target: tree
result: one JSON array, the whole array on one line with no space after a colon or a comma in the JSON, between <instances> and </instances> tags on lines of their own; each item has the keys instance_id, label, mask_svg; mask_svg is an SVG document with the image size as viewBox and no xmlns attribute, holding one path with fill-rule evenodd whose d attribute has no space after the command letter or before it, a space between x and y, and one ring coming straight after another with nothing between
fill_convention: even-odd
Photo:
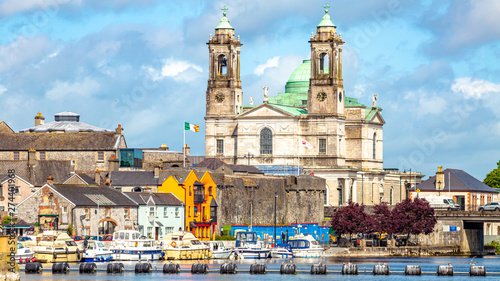
<instances>
[{"instance_id":1,"label":"tree","mask_svg":"<svg viewBox=\"0 0 500 281\"><path fill-rule=\"evenodd\" d=\"M350 201L348 205L340 208L335 211L331 220L332 229L334 230L336 234L351 234L363 232L370 230L371 226L371 220L369 215L364 212L364 205L357 204Z\"/></svg>"},{"instance_id":2,"label":"tree","mask_svg":"<svg viewBox=\"0 0 500 281\"><path fill-rule=\"evenodd\" d=\"M393 226L391 212L392 211L388 208L388 204L386 202L382 202L378 205L374 205L374 211L372 216L372 220L374 224L374 231L381 233L393 234Z\"/></svg>"},{"instance_id":3,"label":"tree","mask_svg":"<svg viewBox=\"0 0 500 281\"><path fill-rule=\"evenodd\" d=\"M483 181L483 183L493 188L500 188L500 161L498 162L497 163L497 168L488 173Z\"/></svg>"},{"instance_id":4,"label":"tree","mask_svg":"<svg viewBox=\"0 0 500 281\"><path fill-rule=\"evenodd\" d=\"M74 231L73 227L70 223L70 225L68 225L67 232L68 235L73 235L73 231Z\"/></svg>"},{"instance_id":5,"label":"tree","mask_svg":"<svg viewBox=\"0 0 500 281\"><path fill-rule=\"evenodd\" d=\"M397 204L391 213L394 233L407 234L419 234L423 233L428 234L432 232L437 221L434 215L434 209L430 207L429 203L416 197L413 201L408 198Z\"/></svg>"},{"instance_id":6,"label":"tree","mask_svg":"<svg viewBox=\"0 0 500 281\"><path fill-rule=\"evenodd\" d=\"M4 216L2 219L2 225L6 225L11 223L12 218L9 216Z\"/></svg>"}]
</instances>

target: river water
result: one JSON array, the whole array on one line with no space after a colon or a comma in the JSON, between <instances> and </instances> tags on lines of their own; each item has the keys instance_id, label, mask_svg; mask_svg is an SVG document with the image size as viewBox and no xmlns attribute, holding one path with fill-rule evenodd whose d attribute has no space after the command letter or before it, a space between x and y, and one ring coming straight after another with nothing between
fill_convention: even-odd
<instances>
[{"instance_id":1,"label":"river water","mask_svg":"<svg viewBox=\"0 0 500 281\"><path fill-rule=\"evenodd\" d=\"M466 274L456 274L460 272L469 272L469 263L470 257L434 257L430 258L396 257L360 258L329 258L307 259L296 259L292 261L298 266L299 274L295 275L280 275L279 270L282 262L288 262L288 260L277 259L257 261L259 263L266 263L269 273L265 275L253 275L249 274L250 265L256 261L249 260L243 260L231 261L237 263L239 273L235 275L219 275L220 265L224 260L214 260L208 261L210 273L193 275L189 271L194 261L181 261L181 274L163 274L161 271L164 261L156 261L151 264L159 270L149 274L134 274L135 262L123 262L127 272L120 274L106 274L106 263L98 263L98 272L94 274L78 274L79 263L70 264L71 271L67 274L51 274L51 264L44 264L44 272L40 274L25 274L23 269L21 275L21 280L42 280L46 281L55 280L139 280L143 281L166 280L271 280L328 280L332 279L339 280L392 280L415 279L428 281L433 280L469 280L473 278L481 278L481 280L500 280L500 257L494 256L472 259L475 264L485 266L488 273L488 277L470 277ZM422 276L406 276L402 273L393 273L389 276L372 276L373 266L379 263L385 263L389 264L391 272L404 272L406 265L420 265L423 272L433 272ZM360 272L359 276L340 275L342 264L348 262L357 264ZM329 274L324 276L308 274L312 265L321 261L327 264ZM455 276L447 277L436 276L437 266L449 264L454 265Z\"/></svg>"}]
</instances>

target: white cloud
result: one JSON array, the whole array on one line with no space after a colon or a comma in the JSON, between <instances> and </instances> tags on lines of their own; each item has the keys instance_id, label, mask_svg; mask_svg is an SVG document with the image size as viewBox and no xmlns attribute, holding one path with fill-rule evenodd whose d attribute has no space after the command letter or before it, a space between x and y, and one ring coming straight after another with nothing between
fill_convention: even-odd
<instances>
[{"instance_id":1,"label":"white cloud","mask_svg":"<svg viewBox=\"0 0 500 281\"><path fill-rule=\"evenodd\" d=\"M468 77L465 77L456 79L451 87L451 90L456 93L462 93L465 99L474 98L479 99L485 94L496 92L500 92L500 84L495 84L489 81L485 80Z\"/></svg>"},{"instance_id":2,"label":"white cloud","mask_svg":"<svg viewBox=\"0 0 500 281\"><path fill-rule=\"evenodd\" d=\"M97 81L87 76L84 80L71 83L67 81L57 81L52 84L52 88L46 92L45 96L51 100L60 100L64 99L68 95L72 96L89 97L100 89L100 85Z\"/></svg>"},{"instance_id":3,"label":"white cloud","mask_svg":"<svg viewBox=\"0 0 500 281\"><path fill-rule=\"evenodd\" d=\"M7 90L7 88L3 85L0 84L0 95L4 94Z\"/></svg>"},{"instance_id":4,"label":"white cloud","mask_svg":"<svg viewBox=\"0 0 500 281\"><path fill-rule=\"evenodd\" d=\"M276 56L267 60L265 64L261 64L256 67L253 73L259 76L263 75L264 71L269 68L277 67L279 66L279 62L280 56Z\"/></svg>"},{"instance_id":5,"label":"white cloud","mask_svg":"<svg viewBox=\"0 0 500 281\"><path fill-rule=\"evenodd\" d=\"M436 96L422 96L419 100L419 105L417 114L420 116L425 116L429 114L439 114L443 112L447 107L447 103L446 102L443 98Z\"/></svg>"},{"instance_id":6,"label":"white cloud","mask_svg":"<svg viewBox=\"0 0 500 281\"><path fill-rule=\"evenodd\" d=\"M153 81L161 80L167 77L172 78L177 81L186 82L192 81L197 78L197 73L202 73L203 69L198 65L190 63L186 61L177 60L170 58L164 61L161 71L155 68L150 66L143 66L143 68L150 76Z\"/></svg>"}]
</instances>

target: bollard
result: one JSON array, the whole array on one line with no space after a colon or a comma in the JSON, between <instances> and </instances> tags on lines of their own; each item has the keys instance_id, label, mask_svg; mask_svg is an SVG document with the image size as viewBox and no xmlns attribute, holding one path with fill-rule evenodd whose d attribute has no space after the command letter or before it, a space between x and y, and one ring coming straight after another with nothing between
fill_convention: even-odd
<instances>
[{"instance_id":1,"label":"bollard","mask_svg":"<svg viewBox=\"0 0 500 281\"><path fill-rule=\"evenodd\" d=\"M152 267L150 263L137 263L135 266L135 273L151 273L152 271Z\"/></svg>"},{"instance_id":2,"label":"bollard","mask_svg":"<svg viewBox=\"0 0 500 281\"><path fill-rule=\"evenodd\" d=\"M405 275L415 275L419 276L423 274L422 273L421 266L419 265L407 265L405 268Z\"/></svg>"},{"instance_id":3,"label":"bollard","mask_svg":"<svg viewBox=\"0 0 500 281\"><path fill-rule=\"evenodd\" d=\"M437 275L440 276L454 276L454 270L452 265L450 264L446 265L439 265L437 269Z\"/></svg>"},{"instance_id":4,"label":"bollard","mask_svg":"<svg viewBox=\"0 0 500 281\"><path fill-rule=\"evenodd\" d=\"M341 272L344 275L358 275L358 266L355 264L347 263L349 264L343 264Z\"/></svg>"},{"instance_id":5,"label":"bollard","mask_svg":"<svg viewBox=\"0 0 500 281\"><path fill-rule=\"evenodd\" d=\"M95 273L97 268L96 264L93 262L85 262L80 264L79 271L81 273Z\"/></svg>"},{"instance_id":6,"label":"bollard","mask_svg":"<svg viewBox=\"0 0 500 281\"><path fill-rule=\"evenodd\" d=\"M479 266L471 265L469 273L470 276L486 276L487 274L485 266Z\"/></svg>"},{"instance_id":7,"label":"bollard","mask_svg":"<svg viewBox=\"0 0 500 281\"><path fill-rule=\"evenodd\" d=\"M379 265L375 265L373 269L373 274L376 275L390 275L390 269L388 264L377 264Z\"/></svg>"},{"instance_id":8,"label":"bollard","mask_svg":"<svg viewBox=\"0 0 500 281\"><path fill-rule=\"evenodd\" d=\"M238 271L237 265L236 264L231 262L232 263L225 263L221 265L220 269L220 273L223 274L236 274Z\"/></svg>"},{"instance_id":9,"label":"bollard","mask_svg":"<svg viewBox=\"0 0 500 281\"><path fill-rule=\"evenodd\" d=\"M313 264L311 267L311 269L310 274L315 275L324 275L328 274L327 266L323 263L318 263L320 264Z\"/></svg>"},{"instance_id":10,"label":"bollard","mask_svg":"<svg viewBox=\"0 0 500 281\"><path fill-rule=\"evenodd\" d=\"M54 263L52 267L52 273L68 273L69 271L70 266L69 265L67 262L56 262L58 263Z\"/></svg>"},{"instance_id":11,"label":"bollard","mask_svg":"<svg viewBox=\"0 0 500 281\"><path fill-rule=\"evenodd\" d=\"M297 274L297 268L296 264L290 263L287 264L283 263L280 268L280 274Z\"/></svg>"},{"instance_id":12,"label":"bollard","mask_svg":"<svg viewBox=\"0 0 500 281\"><path fill-rule=\"evenodd\" d=\"M42 268L43 268L41 263L39 262L34 262L26 264L25 269L25 273L42 273Z\"/></svg>"},{"instance_id":13,"label":"bollard","mask_svg":"<svg viewBox=\"0 0 500 281\"><path fill-rule=\"evenodd\" d=\"M163 267L163 273L180 273L180 265L175 263L165 263Z\"/></svg>"},{"instance_id":14,"label":"bollard","mask_svg":"<svg viewBox=\"0 0 500 281\"><path fill-rule=\"evenodd\" d=\"M124 267L123 263L109 263L107 266L107 272L108 274L113 273L123 273L124 271Z\"/></svg>"},{"instance_id":15,"label":"bollard","mask_svg":"<svg viewBox=\"0 0 500 281\"><path fill-rule=\"evenodd\" d=\"M193 264L191 268L191 273L194 274L207 274L209 271L208 264Z\"/></svg>"},{"instance_id":16,"label":"bollard","mask_svg":"<svg viewBox=\"0 0 500 281\"><path fill-rule=\"evenodd\" d=\"M250 274L267 274L267 266L264 264L260 264L254 263L256 264L252 264L250 268Z\"/></svg>"}]
</instances>

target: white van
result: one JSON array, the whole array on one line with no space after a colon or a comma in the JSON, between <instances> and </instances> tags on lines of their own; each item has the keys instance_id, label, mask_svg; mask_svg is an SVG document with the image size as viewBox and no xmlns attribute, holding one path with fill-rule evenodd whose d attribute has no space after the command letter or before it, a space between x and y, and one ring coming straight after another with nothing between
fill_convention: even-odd
<instances>
[{"instance_id":1,"label":"white van","mask_svg":"<svg viewBox=\"0 0 500 281\"><path fill-rule=\"evenodd\" d=\"M460 205L456 204L452 198L445 196L439 196L434 195L430 196L425 196L420 198L423 199L429 202L430 206L435 209L438 209L443 210L443 209L451 211L452 210L460 210Z\"/></svg>"}]
</instances>

